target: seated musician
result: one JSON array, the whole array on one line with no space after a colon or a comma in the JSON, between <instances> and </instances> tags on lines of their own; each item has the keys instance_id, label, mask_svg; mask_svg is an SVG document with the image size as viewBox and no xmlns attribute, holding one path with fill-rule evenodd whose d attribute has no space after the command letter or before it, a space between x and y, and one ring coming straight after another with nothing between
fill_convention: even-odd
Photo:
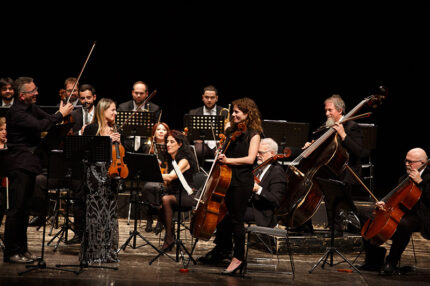
<instances>
[{"instance_id":1,"label":"seated musician","mask_svg":"<svg viewBox=\"0 0 430 286\"><path fill-rule=\"evenodd\" d=\"M0 117L0 149L4 149L8 147L6 145L7 139L6 122L6 118L4 117Z\"/></svg>"},{"instance_id":2,"label":"seated musician","mask_svg":"<svg viewBox=\"0 0 430 286\"><path fill-rule=\"evenodd\" d=\"M89 84L82 84L79 89L79 101L83 108L77 108L72 112L72 116L74 120L73 131L73 135L82 135L82 130L83 132L84 127L92 123L94 117L95 109L96 92L94 87Z\"/></svg>"},{"instance_id":3,"label":"seated musician","mask_svg":"<svg viewBox=\"0 0 430 286\"><path fill-rule=\"evenodd\" d=\"M157 215L161 202L161 197L164 189L163 185L159 183L149 182L145 182L143 189L143 198L145 202L150 203L150 206L145 205L145 210L147 218L147 224L145 230L147 232L154 231L155 235L161 232L163 228L161 221L158 219L157 223L154 229L152 228L153 220L153 215ZM152 136L149 142L143 146L143 154L156 154L161 168L164 170L168 167L165 165L167 161L168 155L166 147L166 140L167 136L170 131L169 127L166 123L162 122L157 122L153 127L152 132Z\"/></svg>"},{"instance_id":4,"label":"seated musician","mask_svg":"<svg viewBox=\"0 0 430 286\"><path fill-rule=\"evenodd\" d=\"M348 164L355 173L361 177L361 159L368 155L368 151L363 148L362 139L362 135L360 127L355 121L348 121L343 124L341 122L345 113L345 103L339 95L335 94L324 101L325 114L327 118L326 126L335 129L340 139L341 146L348 152L349 156ZM345 196L345 200L334 205L335 211L335 225L329 227L334 227L336 232L341 233L346 230L357 232L360 228L360 224L357 215L357 210L353 201L351 192L353 187L359 184L352 174L346 170L338 177L334 178L341 181L345 184L344 192ZM321 168L319 175L327 170L327 174L321 175L329 177L333 176L330 172L328 168ZM332 210L327 207L327 214L329 225L332 220ZM326 202L326 206L331 206L330 198L325 197ZM304 147L305 149L312 144L307 142ZM312 223L309 219L308 225Z\"/></svg>"},{"instance_id":5,"label":"seated musician","mask_svg":"<svg viewBox=\"0 0 430 286\"><path fill-rule=\"evenodd\" d=\"M143 111L154 112L157 120L161 112L161 108L157 105L152 102L146 102L145 106L141 106L148 97L149 95L148 88L147 84L141 81L138 81L133 84L132 92L132 100L127 101L123 103L119 104L118 111L136 111L139 106L139 111ZM145 139L139 136L138 136L131 137L124 140L124 146L128 152L129 151L138 152L141 147L145 142L141 141Z\"/></svg>"},{"instance_id":6,"label":"seated musician","mask_svg":"<svg viewBox=\"0 0 430 286\"><path fill-rule=\"evenodd\" d=\"M94 262L117 262L118 258L117 254L119 233L118 231L117 208L117 192L115 182L108 176L109 162L95 162L86 167L86 184L87 188L86 203L86 225L81 244L80 261L89 263ZM114 101L106 98L101 98L96 107L94 121L84 129L84 135L97 136L110 136L112 143L116 142L120 143L120 134L113 129L115 123L116 111L116 105Z\"/></svg>"},{"instance_id":7,"label":"seated musician","mask_svg":"<svg viewBox=\"0 0 430 286\"><path fill-rule=\"evenodd\" d=\"M218 101L218 91L213 85L209 85L203 89L202 100L204 104L203 106L190 110L187 114L194 115L221 115L225 118L227 118L228 110L216 104ZM200 162L203 162L207 158L214 158L216 147L216 140L205 140L204 145L202 140L194 140L194 144L197 156ZM201 163L201 167L205 164Z\"/></svg>"},{"instance_id":8,"label":"seated musician","mask_svg":"<svg viewBox=\"0 0 430 286\"><path fill-rule=\"evenodd\" d=\"M4 177L0 177L0 227L1 227L3 219L4 214L6 209L6 196L5 192L6 182L6 178ZM6 128L6 118L4 117L0 117L0 149L4 149L7 148L6 144L7 140L6 135L7 135Z\"/></svg>"},{"instance_id":9,"label":"seated musician","mask_svg":"<svg viewBox=\"0 0 430 286\"><path fill-rule=\"evenodd\" d=\"M4 262L17 263L28 263L33 261L37 258L28 251L27 238L27 228L29 216L29 205L34 189L36 175L41 173L41 162L35 151L41 140L40 132L47 131L57 123L61 122L65 116L69 115L73 109L73 105L69 103L65 105L61 102L58 113L50 115L43 111L35 104L38 93L38 89L32 78L26 77L19 77L14 84L16 97L14 103L7 114L8 148L7 160L8 164L8 172L10 196L9 207L5 227L5 241Z\"/></svg>"},{"instance_id":10,"label":"seated musician","mask_svg":"<svg viewBox=\"0 0 430 286\"><path fill-rule=\"evenodd\" d=\"M245 214L244 222L254 222L257 226L270 227L274 227L277 223L274 215L274 211L279 204L286 190L287 185L286 176L283 167L275 161L258 171L256 176L260 181L260 183L254 182L253 194L248 203ZM225 259L230 258L233 246L231 232L225 223L222 221L217 225L216 237L214 241L216 245L213 249L204 256L197 259L201 262L207 264L215 264L221 262ZM272 138L263 138L260 143L257 155L257 164L259 165L277 154L278 150L278 145Z\"/></svg>"},{"instance_id":11,"label":"seated musician","mask_svg":"<svg viewBox=\"0 0 430 286\"><path fill-rule=\"evenodd\" d=\"M168 174L162 174L167 190L167 194L162 197L162 205L159 216L165 228L165 233L164 242L162 248L163 251L170 251L174 245L174 237L172 221L173 217L173 207L179 205L179 194L181 193L181 207L190 207L195 206L196 202L193 196L188 195L178 178L175 171L172 166L172 161L175 160L185 179L190 186L193 187L193 176L197 171L197 163L194 158L191 148L185 135L181 131L173 130L168 134L166 142L168 155Z\"/></svg>"},{"instance_id":12,"label":"seated musician","mask_svg":"<svg viewBox=\"0 0 430 286\"><path fill-rule=\"evenodd\" d=\"M14 99L14 95L13 82L12 78L8 77L6 77L0 79L0 89L1 97L0 106L3 107L10 107L13 105Z\"/></svg>"},{"instance_id":13,"label":"seated musician","mask_svg":"<svg viewBox=\"0 0 430 286\"><path fill-rule=\"evenodd\" d=\"M67 77L64 83L64 90L60 90L60 96L62 101L66 102L69 97L69 102L73 104L74 107L80 105L79 96L79 83L77 83L75 88L73 89L77 80L77 78L73 77Z\"/></svg>"},{"instance_id":14,"label":"seated musician","mask_svg":"<svg viewBox=\"0 0 430 286\"><path fill-rule=\"evenodd\" d=\"M417 170L427 163L428 159L426 152L420 148L412 148L406 155L405 162L406 174L400 178L399 182L404 180L408 176L416 185L422 191L422 195L418 201L410 211L405 208L406 212L399 222L395 232L391 238L392 242L389 254L384 261L386 249L382 247L372 245L369 241L363 240L365 252L366 252L365 263L359 267L360 270L377 271L381 270L381 275L392 275L398 271L397 266L400 260L402 254L406 248L413 232L420 232L425 239L430 239L430 167L425 167L422 171ZM376 203L376 207L383 210L387 208L386 203L393 194L389 193L380 201ZM361 217L363 223L370 215L369 213Z\"/></svg>"}]
</instances>

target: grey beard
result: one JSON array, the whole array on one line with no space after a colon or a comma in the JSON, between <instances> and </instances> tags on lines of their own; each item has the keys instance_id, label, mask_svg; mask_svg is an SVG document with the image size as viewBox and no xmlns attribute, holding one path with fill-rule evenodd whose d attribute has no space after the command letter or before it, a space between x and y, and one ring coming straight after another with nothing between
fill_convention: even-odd
<instances>
[{"instance_id":1,"label":"grey beard","mask_svg":"<svg viewBox=\"0 0 430 286\"><path fill-rule=\"evenodd\" d=\"M327 128L328 128L332 127L335 123L333 119L331 118L327 119L327 120L325 124Z\"/></svg>"}]
</instances>

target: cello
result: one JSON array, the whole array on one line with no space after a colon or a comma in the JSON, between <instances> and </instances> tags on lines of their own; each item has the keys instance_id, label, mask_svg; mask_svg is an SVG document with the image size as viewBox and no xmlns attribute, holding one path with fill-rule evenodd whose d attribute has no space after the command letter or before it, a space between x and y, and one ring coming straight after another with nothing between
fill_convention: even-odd
<instances>
[{"instance_id":1,"label":"cello","mask_svg":"<svg viewBox=\"0 0 430 286\"><path fill-rule=\"evenodd\" d=\"M413 180L408 176L395 188L386 196L387 198L384 209L375 209L372 219L370 217L363 226L361 232L362 237L367 240L372 244L378 246L382 244L393 236L401 219L404 215L406 210L411 210L420 199L422 192ZM420 173L430 162L429 160L421 166L418 170Z\"/></svg>"},{"instance_id":2,"label":"cello","mask_svg":"<svg viewBox=\"0 0 430 286\"><path fill-rule=\"evenodd\" d=\"M243 123L238 123L238 129L228 138L226 138L222 145L217 151L211 168L194 211L190 227L192 236L198 239L209 240L214 232L217 225L224 217L227 211L224 200L227 191L230 185L232 174L231 168L224 164L221 164L218 160L219 155L225 153L231 142L236 140L242 133L246 131L246 125Z\"/></svg>"},{"instance_id":3,"label":"cello","mask_svg":"<svg viewBox=\"0 0 430 286\"><path fill-rule=\"evenodd\" d=\"M343 173L349 160L349 154L341 145L339 136L334 128L329 128L311 145L293 160L286 171L289 190L283 198L279 207L275 212L279 219L288 227L294 227L301 226L313 216L317 210L324 196L315 177L318 172L323 166L327 166L335 176L339 176ZM385 95L378 94L367 97L343 117L340 124L352 119L354 115L366 104L373 105L384 98Z\"/></svg>"}]
</instances>

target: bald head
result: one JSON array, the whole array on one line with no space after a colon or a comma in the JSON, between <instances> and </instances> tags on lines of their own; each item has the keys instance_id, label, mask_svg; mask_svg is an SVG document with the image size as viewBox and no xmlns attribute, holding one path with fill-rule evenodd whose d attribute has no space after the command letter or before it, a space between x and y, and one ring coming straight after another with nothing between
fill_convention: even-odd
<instances>
[{"instance_id":1,"label":"bald head","mask_svg":"<svg viewBox=\"0 0 430 286\"><path fill-rule=\"evenodd\" d=\"M419 169L428 160L427 155L425 151L421 148L414 148L410 150L409 150L406 156L405 161L406 170L408 174L410 173L412 169Z\"/></svg>"},{"instance_id":2,"label":"bald head","mask_svg":"<svg viewBox=\"0 0 430 286\"><path fill-rule=\"evenodd\" d=\"M411 156L412 156L416 159L414 160L419 160L423 162L426 162L427 160L427 155L425 151L421 148L412 148L407 154L407 158L409 154Z\"/></svg>"}]
</instances>

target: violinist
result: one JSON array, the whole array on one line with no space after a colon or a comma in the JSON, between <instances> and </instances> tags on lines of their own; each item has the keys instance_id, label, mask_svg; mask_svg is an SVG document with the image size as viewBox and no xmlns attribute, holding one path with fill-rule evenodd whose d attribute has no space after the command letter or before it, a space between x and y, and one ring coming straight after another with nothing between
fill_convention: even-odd
<instances>
[{"instance_id":1,"label":"violinist","mask_svg":"<svg viewBox=\"0 0 430 286\"><path fill-rule=\"evenodd\" d=\"M172 161L175 160L186 181L191 187L194 185L193 180L193 176L197 171L197 163L193 154L192 150L186 137L183 133L177 130L171 130L168 135L166 141L168 155L168 163L167 174L162 174L163 179L167 189L167 193L162 198L162 206L160 210L159 216L165 228L165 233L164 242L162 248L163 251L170 251L174 245L174 239L172 219L173 219L173 207L178 205L179 199L179 195L181 192L181 207L190 207L194 206L196 202L192 196L187 193L178 178L175 171L172 166Z\"/></svg>"},{"instance_id":2,"label":"violinist","mask_svg":"<svg viewBox=\"0 0 430 286\"><path fill-rule=\"evenodd\" d=\"M79 89L79 101L83 108L77 108L72 112L72 116L74 120L73 131L73 135L82 135L84 127L90 124L94 118L95 110L96 93L95 89L92 85L88 84L82 84Z\"/></svg>"},{"instance_id":3,"label":"violinist","mask_svg":"<svg viewBox=\"0 0 430 286\"><path fill-rule=\"evenodd\" d=\"M233 109L230 121L231 127L225 131L227 136L231 133L237 131L239 123L245 124L246 130L231 143L225 154L219 154L219 162L228 165L232 171L231 183L226 193L225 200L228 212L221 223L225 224L233 235L234 246L233 253L233 258L228 266L222 274L230 275L239 270L242 272L244 265L245 237L244 217L248 201L253 191L254 186L253 165L256 159L259 147L262 129L261 122L260 113L257 106L253 100L249 98L241 98L232 102Z\"/></svg>"},{"instance_id":4,"label":"violinist","mask_svg":"<svg viewBox=\"0 0 430 286\"><path fill-rule=\"evenodd\" d=\"M119 233L118 232L117 209L117 192L115 182L108 175L108 170L111 165L107 162L97 162L88 166L86 170L86 184L87 188L86 205L86 225L81 244L80 261L88 263L97 262L118 262L117 254ZM112 143L116 142L120 143L120 134L114 130L116 111L116 105L113 100L106 98L102 98L98 103L95 110L95 118L92 124L88 125L84 130L83 135L100 136L110 136Z\"/></svg>"},{"instance_id":5,"label":"violinist","mask_svg":"<svg viewBox=\"0 0 430 286\"><path fill-rule=\"evenodd\" d=\"M149 96L147 84L142 81L138 81L133 84L132 92L132 100L127 101L123 103L119 104L118 111L136 111L138 107L140 107L139 111L154 112L156 118L160 118L159 117L161 110L159 106L149 101L145 106L141 106L148 96ZM144 143L145 142L141 142L142 137L138 136L134 136L136 137L131 137L124 140L124 144L127 151L137 152Z\"/></svg>"},{"instance_id":6,"label":"violinist","mask_svg":"<svg viewBox=\"0 0 430 286\"><path fill-rule=\"evenodd\" d=\"M152 216L158 214L158 210L161 202L161 197L163 193L164 188L162 184L158 183L150 182L145 182L143 189L143 198L146 202L150 203L150 206L145 206L147 221L145 231L148 232L154 231L155 235L161 232L163 227L161 222L159 218L154 229L152 227L153 221ZM166 123L162 122L158 122L153 126L152 130L152 134L151 138L149 142L143 146L143 154L156 154L160 167L163 171L167 168L166 164L169 155L166 148L166 140L167 136L170 131L169 127Z\"/></svg>"},{"instance_id":7,"label":"violinist","mask_svg":"<svg viewBox=\"0 0 430 286\"><path fill-rule=\"evenodd\" d=\"M74 108L75 107L80 104L79 99L79 83L75 84L77 83L77 78L73 77L70 77L65 80L64 84L65 94L64 92L65 98L62 98L63 101L67 101L67 97L68 99L70 96L69 102L73 104ZM76 87L73 90L73 88L75 85L76 84Z\"/></svg>"},{"instance_id":8,"label":"violinist","mask_svg":"<svg viewBox=\"0 0 430 286\"><path fill-rule=\"evenodd\" d=\"M327 119L326 123L326 127L335 129L340 139L341 145L349 154L348 166L361 178L361 159L368 155L367 150L363 149L362 139L362 135L360 127L355 121L348 121L343 124L340 123L345 113L345 103L339 94L335 94L324 101L325 114ZM329 226L335 228L336 233L340 234L347 230L353 232L357 232L360 228L360 224L357 215L357 210L353 202L351 191L354 187L358 186L358 183L351 173L345 170L337 179L346 184L344 189L345 199L334 206L336 215L335 226ZM331 223L332 211L327 207L327 213L328 221ZM326 202L326 206L331 206L330 198L325 197ZM311 143L307 142L304 148L308 147Z\"/></svg>"},{"instance_id":9,"label":"violinist","mask_svg":"<svg viewBox=\"0 0 430 286\"><path fill-rule=\"evenodd\" d=\"M277 224L274 214L275 208L279 206L281 200L286 191L287 184L285 171L280 164L275 161L265 167L260 169L254 174L257 178L254 183L253 192L246 209L244 221L254 223L258 226L269 227L273 227ZM231 251L233 248L231 232L228 228L227 220L224 220L217 225L216 236L214 242L216 246L204 256L197 259L204 264L216 264L223 261L231 256ZM257 155L257 164L260 165L278 153L278 145L272 138L263 138L260 143Z\"/></svg>"},{"instance_id":10,"label":"violinist","mask_svg":"<svg viewBox=\"0 0 430 286\"><path fill-rule=\"evenodd\" d=\"M401 181L408 177L415 183L422 192L421 197L410 211L406 210L405 214L401 219L392 238L392 242L390 251L384 262L384 257L386 252L385 248L375 246L364 240L364 248L366 253L365 264L359 266L361 270L377 271L382 270L381 275L393 275L397 270L397 266L400 260L402 254L406 248L413 232L420 232L425 239L430 239L430 168L426 167L420 171L418 170L427 163L428 157L425 151L420 148L413 148L406 153L405 164L406 174L398 180ZM379 209L386 210L386 202L393 195L390 193L374 205Z\"/></svg>"},{"instance_id":11,"label":"violinist","mask_svg":"<svg viewBox=\"0 0 430 286\"><path fill-rule=\"evenodd\" d=\"M29 216L29 205L34 189L36 175L42 172L40 159L34 152L41 139L40 132L47 131L57 123L61 122L63 118L71 113L73 109L73 105L60 103L59 111L53 115L48 114L35 105L38 93L38 89L31 77L20 77L14 83L15 93L16 97L14 103L7 113L8 152L7 156L9 185L10 192L9 203L10 208L7 214L5 229L5 244L4 261L14 263L27 263L32 262L37 258L28 251L27 242L27 227Z\"/></svg>"}]
</instances>

